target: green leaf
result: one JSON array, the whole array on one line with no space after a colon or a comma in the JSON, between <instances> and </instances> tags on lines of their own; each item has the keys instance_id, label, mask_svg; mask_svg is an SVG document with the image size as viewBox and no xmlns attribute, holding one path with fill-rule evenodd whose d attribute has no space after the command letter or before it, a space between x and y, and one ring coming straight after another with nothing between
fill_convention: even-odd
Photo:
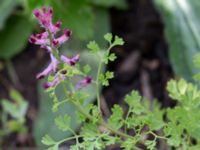
<instances>
[{"instance_id":1,"label":"green leaf","mask_svg":"<svg viewBox=\"0 0 200 150\"><path fill-rule=\"evenodd\" d=\"M112 79L114 77L114 73L109 71L106 71L105 75L106 77L106 79Z\"/></svg>"},{"instance_id":2,"label":"green leaf","mask_svg":"<svg viewBox=\"0 0 200 150\"><path fill-rule=\"evenodd\" d=\"M84 66L83 69L84 73L87 74L91 71L91 68L88 64Z\"/></svg>"},{"instance_id":3,"label":"green leaf","mask_svg":"<svg viewBox=\"0 0 200 150\"><path fill-rule=\"evenodd\" d=\"M42 143L49 146L49 145L53 145L56 144L56 140L55 142L50 136L46 134L42 139Z\"/></svg>"},{"instance_id":4,"label":"green leaf","mask_svg":"<svg viewBox=\"0 0 200 150\"><path fill-rule=\"evenodd\" d=\"M63 131L66 131L70 129L71 127L71 117L69 115L65 114L63 117L61 116L56 117L55 119L55 123L58 128Z\"/></svg>"},{"instance_id":5,"label":"green leaf","mask_svg":"<svg viewBox=\"0 0 200 150\"><path fill-rule=\"evenodd\" d=\"M115 104L112 109L112 114L109 118L108 120L108 124L114 129L118 130L119 129L123 126L123 110L120 106Z\"/></svg>"},{"instance_id":6,"label":"green leaf","mask_svg":"<svg viewBox=\"0 0 200 150\"><path fill-rule=\"evenodd\" d=\"M103 139L105 140L105 143L108 147L110 145L114 145L116 143L120 140L119 137L116 137L107 135L106 137L105 135Z\"/></svg>"},{"instance_id":7,"label":"green leaf","mask_svg":"<svg viewBox=\"0 0 200 150\"><path fill-rule=\"evenodd\" d=\"M12 16L8 21L5 28L0 33L0 58L9 59L11 58L23 50L26 45L28 41L28 37L29 37L32 31L32 26L28 20L28 19L22 16Z\"/></svg>"},{"instance_id":8,"label":"green leaf","mask_svg":"<svg viewBox=\"0 0 200 150\"><path fill-rule=\"evenodd\" d=\"M125 101L129 106L130 112L132 112L138 115L139 115L146 110L144 108L141 101L141 97L138 92L133 90L130 95L126 95L125 100Z\"/></svg>"},{"instance_id":9,"label":"green leaf","mask_svg":"<svg viewBox=\"0 0 200 150\"><path fill-rule=\"evenodd\" d=\"M109 61L115 61L117 57L116 54L112 53L109 55Z\"/></svg>"},{"instance_id":10,"label":"green leaf","mask_svg":"<svg viewBox=\"0 0 200 150\"><path fill-rule=\"evenodd\" d=\"M18 0L1 0L0 3L0 30L2 30L5 25L5 23L7 19L13 11L16 6L17 6L18 2Z\"/></svg>"},{"instance_id":11,"label":"green leaf","mask_svg":"<svg viewBox=\"0 0 200 150\"><path fill-rule=\"evenodd\" d=\"M2 101L2 105L5 112L9 113L9 116L10 114L13 118L18 119L22 122L24 121L24 118L26 114L28 107L28 103L23 99L21 99L22 98L17 91L15 91L15 95L17 93L18 96L20 96L20 98L18 101L15 99L14 99L15 101L15 103L5 99L3 100ZM12 93L13 95L13 90ZM12 97L14 98L16 97ZM19 101L20 100L20 103Z\"/></svg>"},{"instance_id":12,"label":"green leaf","mask_svg":"<svg viewBox=\"0 0 200 150\"><path fill-rule=\"evenodd\" d=\"M14 89L12 89L9 93L11 99L12 99L18 104L23 103L24 99L20 93L16 90Z\"/></svg>"},{"instance_id":13,"label":"green leaf","mask_svg":"<svg viewBox=\"0 0 200 150\"><path fill-rule=\"evenodd\" d=\"M88 45L87 44L87 48L91 50L93 53L97 53L100 49L98 44L94 41L90 41Z\"/></svg>"},{"instance_id":14,"label":"green leaf","mask_svg":"<svg viewBox=\"0 0 200 150\"><path fill-rule=\"evenodd\" d=\"M158 102L154 100L153 105L152 111L150 113L149 111L147 122L146 122L150 129L151 130L157 131L164 127L165 124L163 119L164 115L164 111L163 110L162 111Z\"/></svg>"},{"instance_id":15,"label":"green leaf","mask_svg":"<svg viewBox=\"0 0 200 150\"><path fill-rule=\"evenodd\" d=\"M105 74L101 73L99 77L99 79L102 83L103 86L109 86L109 79L112 79L114 76L113 72L108 71L107 70Z\"/></svg>"},{"instance_id":16,"label":"green leaf","mask_svg":"<svg viewBox=\"0 0 200 150\"><path fill-rule=\"evenodd\" d=\"M112 43L112 39L113 37L111 33L108 33L104 35L104 39L106 40L111 44Z\"/></svg>"},{"instance_id":17,"label":"green leaf","mask_svg":"<svg viewBox=\"0 0 200 150\"><path fill-rule=\"evenodd\" d=\"M125 101L129 106L130 107L134 107L135 105L135 101L140 102L142 97L139 95L138 91L133 90L130 95L126 95L125 100Z\"/></svg>"},{"instance_id":18,"label":"green leaf","mask_svg":"<svg viewBox=\"0 0 200 150\"><path fill-rule=\"evenodd\" d=\"M145 142L145 146L146 145L148 150L155 150L156 142L155 140L151 141L152 140L146 140Z\"/></svg>"},{"instance_id":19,"label":"green leaf","mask_svg":"<svg viewBox=\"0 0 200 150\"><path fill-rule=\"evenodd\" d=\"M57 144L53 146L48 148L47 150L58 150L59 149Z\"/></svg>"},{"instance_id":20,"label":"green leaf","mask_svg":"<svg viewBox=\"0 0 200 150\"><path fill-rule=\"evenodd\" d=\"M165 34L167 38L169 45L170 51L170 58L172 65L173 69L178 76L181 76L190 81L192 81L192 76L199 71L194 67L193 62L194 55L200 51L200 31L199 27L200 23L200 19L199 2L196 0L161 0L154 0L154 4L155 3L158 10L160 12L165 24Z\"/></svg>"},{"instance_id":21,"label":"green leaf","mask_svg":"<svg viewBox=\"0 0 200 150\"><path fill-rule=\"evenodd\" d=\"M112 45L114 46L119 45L123 45L124 44L124 40L121 38L117 36L116 35L114 41Z\"/></svg>"},{"instance_id":22,"label":"green leaf","mask_svg":"<svg viewBox=\"0 0 200 150\"><path fill-rule=\"evenodd\" d=\"M133 139L128 138L127 140L126 138L126 140L122 142L121 147L122 148L125 150L134 150L135 146L137 142L137 138Z\"/></svg>"}]
</instances>

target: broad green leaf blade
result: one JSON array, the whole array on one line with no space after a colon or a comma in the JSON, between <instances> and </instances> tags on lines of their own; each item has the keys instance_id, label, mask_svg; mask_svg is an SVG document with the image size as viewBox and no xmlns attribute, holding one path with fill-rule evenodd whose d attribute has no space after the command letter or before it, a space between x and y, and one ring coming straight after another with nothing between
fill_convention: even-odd
<instances>
[{"instance_id":1,"label":"broad green leaf blade","mask_svg":"<svg viewBox=\"0 0 200 150\"><path fill-rule=\"evenodd\" d=\"M29 37L32 31L32 26L28 20L28 19L22 16L12 16L8 21L5 28L0 33L0 58L6 59L10 59L11 58L15 55L22 51L23 49L26 45Z\"/></svg>"},{"instance_id":2,"label":"broad green leaf blade","mask_svg":"<svg viewBox=\"0 0 200 150\"><path fill-rule=\"evenodd\" d=\"M200 51L200 29L199 27L200 23L199 2L198 0L169 0L165 1L161 0L154 0L155 3L157 7L161 14L165 24L165 34L166 34L169 45L170 51L170 57L174 70L177 75L182 76L188 80L192 80L192 75L196 74L198 70L194 67L193 60L195 54Z\"/></svg>"},{"instance_id":3,"label":"broad green leaf blade","mask_svg":"<svg viewBox=\"0 0 200 150\"><path fill-rule=\"evenodd\" d=\"M2 30L5 24L5 22L11 13L12 13L13 9L17 6L18 2L18 0L1 0L0 3L0 30Z\"/></svg>"}]
</instances>

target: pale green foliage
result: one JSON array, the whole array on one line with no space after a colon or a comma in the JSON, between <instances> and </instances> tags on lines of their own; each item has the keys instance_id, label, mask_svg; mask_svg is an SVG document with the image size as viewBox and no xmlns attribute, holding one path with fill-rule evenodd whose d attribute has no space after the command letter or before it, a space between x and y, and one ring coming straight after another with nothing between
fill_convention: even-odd
<instances>
[{"instance_id":1,"label":"pale green foliage","mask_svg":"<svg viewBox=\"0 0 200 150\"><path fill-rule=\"evenodd\" d=\"M62 118L62 116L57 116L59 117L55 118L55 123L58 128L63 131L65 131L69 130L71 125L70 126L71 122L71 117L69 115L65 114Z\"/></svg>"},{"instance_id":2,"label":"pale green foliage","mask_svg":"<svg viewBox=\"0 0 200 150\"><path fill-rule=\"evenodd\" d=\"M168 92L169 91L170 95L173 99L178 101L178 105L174 108L169 108L167 111L167 118L169 121L167 125L164 130L165 135L169 137L168 142L168 144L177 147L186 143L188 139L193 138L197 140L198 142L200 139L200 125L199 127L200 121L200 116L198 115L200 112L199 105L200 107L200 100L199 102L200 96L200 92L196 86L190 83L187 83L185 80L181 79L178 81L172 80L168 83L167 88ZM190 143L186 146L190 146L191 143L189 142Z\"/></svg>"},{"instance_id":3,"label":"pale green foliage","mask_svg":"<svg viewBox=\"0 0 200 150\"><path fill-rule=\"evenodd\" d=\"M123 126L123 110L120 106L115 104L112 109L112 114L108 120L108 124L114 129L118 130L119 129Z\"/></svg>"},{"instance_id":4,"label":"pale green foliage","mask_svg":"<svg viewBox=\"0 0 200 150\"><path fill-rule=\"evenodd\" d=\"M56 143L50 136L46 134L42 139L42 143L49 146L50 145L54 145Z\"/></svg>"},{"instance_id":5,"label":"pale green foliage","mask_svg":"<svg viewBox=\"0 0 200 150\"><path fill-rule=\"evenodd\" d=\"M0 130L0 138L8 135L11 133L25 133L27 130L25 126L25 118L28 107L28 104L17 90L12 89L9 94L10 97L12 101L11 101L7 99L1 99L1 105L2 109L0 112L1 129Z\"/></svg>"},{"instance_id":6,"label":"pale green foliage","mask_svg":"<svg viewBox=\"0 0 200 150\"><path fill-rule=\"evenodd\" d=\"M102 83L103 86L109 86L109 79L112 79L114 76L113 72L108 71L107 70L105 74L101 73L103 74L100 74L99 79Z\"/></svg>"},{"instance_id":7,"label":"pale green foliage","mask_svg":"<svg viewBox=\"0 0 200 150\"><path fill-rule=\"evenodd\" d=\"M95 53L99 51L100 49L99 45L94 41L93 41L89 42L89 44L87 46L87 48L91 50L91 51Z\"/></svg>"}]
</instances>

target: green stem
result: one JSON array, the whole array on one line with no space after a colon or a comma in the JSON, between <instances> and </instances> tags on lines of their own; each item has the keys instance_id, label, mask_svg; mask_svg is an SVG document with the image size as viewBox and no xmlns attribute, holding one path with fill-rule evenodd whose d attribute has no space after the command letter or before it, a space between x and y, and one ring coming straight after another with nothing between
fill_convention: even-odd
<instances>
[{"instance_id":1,"label":"green stem","mask_svg":"<svg viewBox=\"0 0 200 150\"><path fill-rule=\"evenodd\" d=\"M151 131L147 132L147 134L151 134L156 138L167 140L167 138L162 136L160 136Z\"/></svg>"},{"instance_id":2,"label":"green stem","mask_svg":"<svg viewBox=\"0 0 200 150\"><path fill-rule=\"evenodd\" d=\"M96 80L96 88L97 100L97 104L100 114L101 112L101 105L100 94L100 90L99 79L101 71L102 65L102 63L101 58L98 66L98 70Z\"/></svg>"},{"instance_id":3,"label":"green stem","mask_svg":"<svg viewBox=\"0 0 200 150\"><path fill-rule=\"evenodd\" d=\"M64 142L78 138L83 137L81 136L77 136L79 135L71 137L70 137L62 140L58 142L58 145Z\"/></svg>"}]
</instances>

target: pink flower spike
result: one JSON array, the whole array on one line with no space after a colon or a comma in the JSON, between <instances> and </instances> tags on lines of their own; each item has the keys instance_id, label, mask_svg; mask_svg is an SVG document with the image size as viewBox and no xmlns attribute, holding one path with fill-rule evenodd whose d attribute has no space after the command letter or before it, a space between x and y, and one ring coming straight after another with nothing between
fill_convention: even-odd
<instances>
[{"instance_id":1,"label":"pink flower spike","mask_svg":"<svg viewBox=\"0 0 200 150\"><path fill-rule=\"evenodd\" d=\"M88 86L90 83L91 85L92 79L90 76L88 76L86 77L82 80L76 85L76 89L79 90L84 87Z\"/></svg>"},{"instance_id":2,"label":"pink flower spike","mask_svg":"<svg viewBox=\"0 0 200 150\"><path fill-rule=\"evenodd\" d=\"M77 55L73 56L75 57L69 58L63 55L61 55L61 60L65 63L71 66L73 66L79 61L80 57L80 56L78 53Z\"/></svg>"},{"instance_id":3,"label":"pink flower spike","mask_svg":"<svg viewBox=\"0 0 200 150\"><path fill-rule=\"evenodd\" d=\"M40 23L44 28L49 29L50 27L51 25L52 27L52 14L53 12L51 7L48 8L48 12L47 10L44 6L42 9L42 12L41 12L37 9L34 10L34 14Z\"/></svg>"},{"instance_id":4,"label":"pink flower spike","mask_svg":"<svg viewBox=\"0 0 200 150\"><path fill-rule=\"evenodd\" d=\"M64 32L64 34L58 38L53 40L54 47L55 46L59 46L67 41L71 35L71 31L67 29L65 29Z\"/></svg>"}]
</instances>

